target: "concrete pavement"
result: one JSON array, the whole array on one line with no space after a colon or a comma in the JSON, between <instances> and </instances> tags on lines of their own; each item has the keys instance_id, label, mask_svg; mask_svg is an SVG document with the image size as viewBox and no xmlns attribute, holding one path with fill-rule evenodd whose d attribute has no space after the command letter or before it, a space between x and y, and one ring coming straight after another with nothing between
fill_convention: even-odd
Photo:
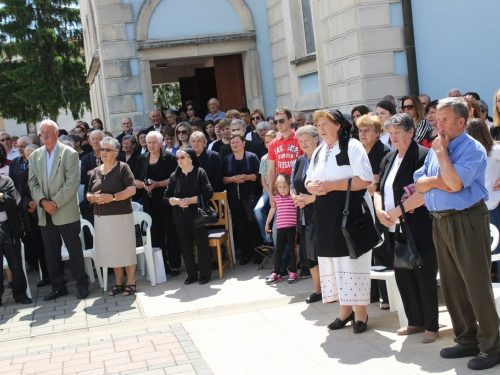
<instances>
[{"instance_id":1,"label":"concrete pavement","mask_svg":"<svg viewBox=\"0 0 500 375\"><path fill-rule=\"evenodd\" d=\"M225 271L223 280L214 279L210 284L202 286L195 284L184 286L185 273L153 288L145 277L137 275L138 293L136 297L107 297L96 283L91 284L89 299L77 301L74 283L67 283L71 295L45 303L42 298L50 291L48 286L37 291L35 274L28 275L34 298L34 305L15 305L7 288L3 298L4 304L0 308L0 341L2 345L0 356L0 374L119 374L137 373L160 374L259 374L275 372L323 374L334 373L351 374L407 374L424 373L467 374L474 373L466 368L467 359L446 360L439 357L440 348L454 345L449 318L444 305L440 300L440 322L442 326L437 342L422 345L420 335L404 337L394 334L398 328L397 314L380 310L377 303L369 306L369 331L355 336L350 325L339 331L328 331L326 325L334 320L339 308L337 303L324 305L319 302L308 306L304 301L312 290L312 279L302 280L292 286L284 282L271 286L265 285L264 278L269 272L250 264ZM498 374L498 367L480 374Z\"/></svg>"}]
</instances>

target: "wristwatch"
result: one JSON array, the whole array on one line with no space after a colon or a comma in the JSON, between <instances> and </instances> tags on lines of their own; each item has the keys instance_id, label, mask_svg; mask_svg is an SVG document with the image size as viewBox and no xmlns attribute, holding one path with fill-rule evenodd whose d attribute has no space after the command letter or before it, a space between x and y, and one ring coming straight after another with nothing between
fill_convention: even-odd
<instances>
[{"instance_id":1,"label":"wristwatch","mask_svg":"<svg viewBox=\"0 0 500 375\"><path fill-rule=\"evenodd\" d=\"M112 194L113 200L113 201L117 201L116 200L115 194Z\"/></svg>"}]
</instances>

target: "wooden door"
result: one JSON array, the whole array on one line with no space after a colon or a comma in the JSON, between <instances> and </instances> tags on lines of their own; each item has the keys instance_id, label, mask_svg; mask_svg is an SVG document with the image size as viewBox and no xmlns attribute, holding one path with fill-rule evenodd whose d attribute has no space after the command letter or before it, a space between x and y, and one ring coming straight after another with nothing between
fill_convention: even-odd
<instances>
[{"instance_id":1,"label":"wooden door","mask_svg":"<svg viewBox=\"0 0 500 375\"><path fill-rule=\"evenodd\" d=\"M245 86L241 54L236 55L220 56L214 56L214 62L215 76L217 88L218 98L220 102L220 109L224 111L231 109L239 109L246 106Z\"/></svg>"},{"instance_id":2,"label":"wooden door","mask_svg":"<svg viewBox=\"0 0 500 375\"><path fill-rule=\"evenodd\" d=\"M189 98L192 98L197 104L198 102L197 91L197 85L196 78L197 77L194 76L190 77L185 77L179 78L180 91L182 104L184 106L185 101Z\"/></svg>"},{"instance_id":3,"label":"wooden door","mask_svg":"<svg viewBox=\"0 0 500 375\"><path fill-rule=\"evenodd\" d=\"M218 93L215 76L214 67L208 67L206 68L199 68L195 69L195 73L197 85L197 89L198 99L197 101L199 109L206 112L207 110L207 103L211 98L216 97Z\"/></svg>"}]
</instances>

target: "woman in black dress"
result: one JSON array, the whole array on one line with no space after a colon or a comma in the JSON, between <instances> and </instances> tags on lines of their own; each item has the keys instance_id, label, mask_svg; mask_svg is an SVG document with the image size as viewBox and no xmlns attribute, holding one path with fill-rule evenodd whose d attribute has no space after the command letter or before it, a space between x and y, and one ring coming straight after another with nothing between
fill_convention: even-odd
<instances>
[{"instance_id":1,"label":"woman in black dress","mask_svg":"<svg viewBox=\"0 0 500 375\"><path fill-rule=\"evenodd\" d=\"M188 285L198 281L198 274L193 253L193 240L196 241L200 277L199 284L202 285L208 283L211 278L211 254L209 246L207 228L204 226L198 228L194 226L194 219L197 212L197 204L201 198L206 205L213 195L213 191L205 171L202 168L194 150L186 148L177 151L178 168L171 174L169 183L164 195L164 201L173 207L173 216L188 276L183 284Z\"/></svg>"},{"instance_id":2,"label":"woman in black dress","mask_svg":"<svg viewBox=\"0 0 500 375\"><path fill-rule=\"evenodd\" d=\"M139 157L134 172L136 187L142 192L144 212L148 213L152 219L151 235L153 247L161 248L166 272L174 276L179 275L179 268L181 264L180 251L177 236L174 227L171 207L163 202L163 196L171 175L177 167L177 162L174 154L164 150L162 147L163 137L160 132L150 131L146 137L148 150Z\"/></svg>"}]
</instances>

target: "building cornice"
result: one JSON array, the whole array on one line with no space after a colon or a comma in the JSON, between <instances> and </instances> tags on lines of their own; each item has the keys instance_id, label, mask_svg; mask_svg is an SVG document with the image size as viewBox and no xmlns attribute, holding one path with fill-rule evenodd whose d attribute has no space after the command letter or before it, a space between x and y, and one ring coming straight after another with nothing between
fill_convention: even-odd
<instances>
[{"instance_id":1,"label":"building cornice","mask_svg":"<svg viewBox=\"0 0 500 375\"><path fill-rule=\"evenodd\" d=\"M155 48L172 47L207 44L236 41L247 40L255 40L256 36L255 32L251 31L250 32L221 34L205 36L199 36L184 38L160 39L154 40L138 41L137 46L138 50L153 49Z\"/></svg>"}]
</instances>

